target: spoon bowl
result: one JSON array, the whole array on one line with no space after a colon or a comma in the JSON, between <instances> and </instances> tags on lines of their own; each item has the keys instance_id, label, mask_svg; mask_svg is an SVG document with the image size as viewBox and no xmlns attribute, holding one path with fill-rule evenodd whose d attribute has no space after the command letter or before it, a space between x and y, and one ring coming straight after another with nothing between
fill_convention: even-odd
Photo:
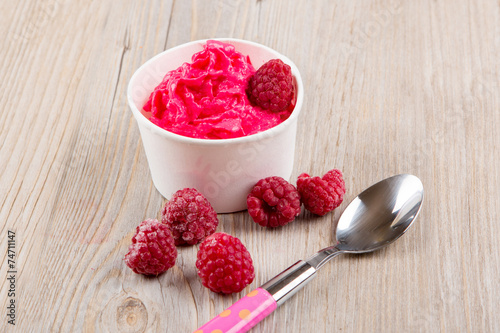
<instances>
[{"instance_id":1,"label":"spoon bowl","mask_svg":"<svg viewBox=\"0 0 500 333\"><path fill-rule=\"evenodd\" d=\"M358 195L344 211L337 225L336 232L337 245L335 247L342 252L351 253L361 253L374 251L393 242L404 234L419 213L423 199L423 186L420 180L414 175L403 174L388 178L373 185Z\"/></svg>"}]
</instances>

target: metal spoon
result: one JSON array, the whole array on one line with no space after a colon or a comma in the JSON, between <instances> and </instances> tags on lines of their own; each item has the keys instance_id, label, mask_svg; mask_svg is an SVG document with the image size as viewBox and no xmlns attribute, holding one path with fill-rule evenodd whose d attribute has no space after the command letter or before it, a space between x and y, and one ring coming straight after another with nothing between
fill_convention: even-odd
<instances>
[{"instance_id":1,"label":"metal spoon","mask_svg":"<svg viewBox=\"0 0 500 333\"><path fill-rule=\"evenodd\" d=\"M306 260L299 261L240 300L195 332L212 332L218 329L222 332L246 332L299 290L315 276L317 271L327 262L334 257L342 253L362 253L375 251L393 242L403 235L416 218L420 210L423 198L423 186L421 182L415 175L401 174L383 180L371 186L356 197L347 207L338 221L336 232L337 243L320 251Z\"/></svg>"}]
</instances>

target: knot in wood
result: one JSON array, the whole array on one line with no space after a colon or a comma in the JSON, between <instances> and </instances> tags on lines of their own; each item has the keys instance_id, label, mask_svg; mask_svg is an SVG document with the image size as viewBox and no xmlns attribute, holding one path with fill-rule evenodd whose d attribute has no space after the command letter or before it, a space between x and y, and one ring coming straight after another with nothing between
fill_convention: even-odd
<instances>
[{"instance_id":1,"label":"knot in wood","mask_svg":"<svg viewBox=\"0 0 500 333\"><path fill-rule=\"evenodd\" d=\"M117 311L117 325L120 331L129 333L144 332L146 328L148 320L148 316L146 308L141 300L132 297L128 297L118 306Z\"/></svg>"}]
</instances>

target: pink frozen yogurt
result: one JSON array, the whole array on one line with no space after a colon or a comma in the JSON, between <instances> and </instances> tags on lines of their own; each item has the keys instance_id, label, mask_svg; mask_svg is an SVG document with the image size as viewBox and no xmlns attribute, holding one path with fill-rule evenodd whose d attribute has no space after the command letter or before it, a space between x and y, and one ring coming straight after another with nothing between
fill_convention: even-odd
<instances>
[{"instance_id":1,"label":"pink frozen yogurt","mask_svg":"<svg viewBox=\"0 0 500 333\"><path fill-rule=\"evenodd\" d=\"M249 58L235 50L234 45L212 40L206 43L202 51L193 55L191 63L185 63L175 70L168 72L161 83L156 87L143 107L144 111L150 112L150 121L168 131L184 136L203 139L227 139L251 135L271 128L281 123L289 117L294 107L294 102L288 109L278 112L274 112L251 105L245 91L249 78L256 72Z\"/></svg>"}]
</instances>

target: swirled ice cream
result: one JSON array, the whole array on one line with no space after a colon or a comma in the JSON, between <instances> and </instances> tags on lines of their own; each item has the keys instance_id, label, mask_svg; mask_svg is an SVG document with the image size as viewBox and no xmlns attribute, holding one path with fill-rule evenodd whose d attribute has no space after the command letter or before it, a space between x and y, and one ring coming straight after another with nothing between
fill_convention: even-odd
<instances>
[{"instance_id":1,"label":"swirled ice cream","mask_svg":"<svg viewBox=\"0 0 500 333\"><path fill-rule=\"evenodd\" d=\"M150 121L168 131L187 137L206 139L227 139L251 135L271 128L279 124L288 118L293 110L293 103L285 110L278 112L274 112L255 106L250 103L245 91L249 79L256 71L248 57L235 50L233 45L219 41L210 40L204 45L203 50L193 55L191 63L185 63L178 68L167 73L161 83L156 87L143 107L144 111L150 112Z\"/></svg>"}]
</instances>

